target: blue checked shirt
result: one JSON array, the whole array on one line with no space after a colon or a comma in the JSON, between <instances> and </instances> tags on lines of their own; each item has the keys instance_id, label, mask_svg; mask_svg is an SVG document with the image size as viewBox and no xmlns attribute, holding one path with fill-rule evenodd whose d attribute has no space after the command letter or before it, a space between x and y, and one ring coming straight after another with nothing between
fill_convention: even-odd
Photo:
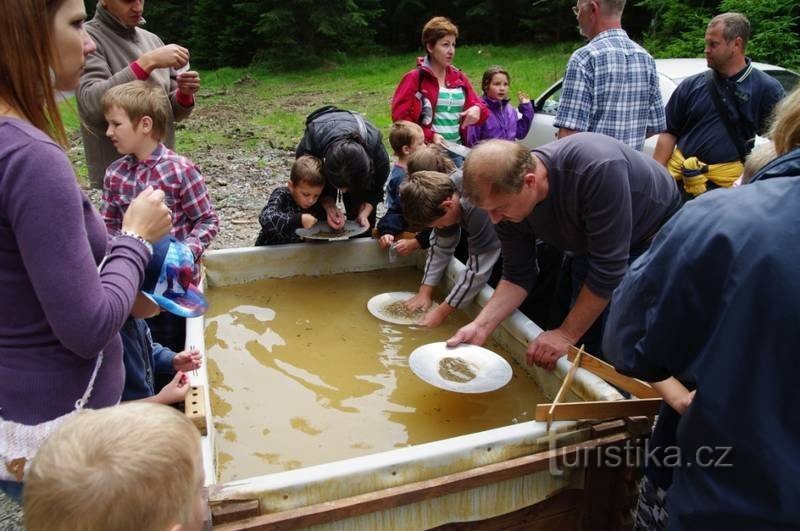
<instances>
[{"instance_id":1,"label":"blue checked shirt","mask_svg":"<svg viewBox=\"0 0 800 531\"><path fill-rule=\"evenodd\" d=\"M647 51L628 38L625 30L613 29L603 32L572 54L567 66L559 108L554 123L556 127L582 131L597 132L616 138L633 148L641 151L646 137L664 131L666 127L664 109L654 60Z\"/></svg>"}]
</instances>

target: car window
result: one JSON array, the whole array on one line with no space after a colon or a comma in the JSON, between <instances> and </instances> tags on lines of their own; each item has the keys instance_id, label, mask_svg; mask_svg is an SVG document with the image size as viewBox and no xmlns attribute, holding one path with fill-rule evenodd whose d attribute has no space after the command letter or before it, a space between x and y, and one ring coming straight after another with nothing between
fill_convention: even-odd
<instances>
[{"instance_id":1,"label":"car window","mask_svg":"<svg viewBox=\"0 0 800 531\"><path fill-rule=\"evenodd\" d=\"M539 113L554 115L556 114L560 103L560 99L562 92L562 81L559 81L540 97L536 105L536 112Z\"/></svg>"},{"instance_id":2,"label":"car window","mask_svg":"<svg viewBox=\"0 0 800 531\"><path fill-rule=\"evenodd\" d=\"M785 70L764 70L764 72L779 81L787 94L795 88L800 80L800 76L791 71Z\"/></svg>"}]
</instances>

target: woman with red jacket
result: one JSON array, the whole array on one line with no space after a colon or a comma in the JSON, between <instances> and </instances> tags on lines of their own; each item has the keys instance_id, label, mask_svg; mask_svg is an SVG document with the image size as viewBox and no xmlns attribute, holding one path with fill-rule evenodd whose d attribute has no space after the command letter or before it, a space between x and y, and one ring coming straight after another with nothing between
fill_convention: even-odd
<instances>
[{"instance_id":1,"label":"woman with red jacket","mask_svg":"<svg viewBox=\"0 0 800 531\"><path fill-rule=\"evenodd\" d=\"M466 75L452 65L458 33L457 27L446 17L434 17L425 24L422 31L422 44L427 52L426 56L418 58L417 67L405 74L397 88L392 100L392 121L406 120L421 124L427 143L441 144L445 141L455 144L465 144L468 126L484 123L488 116L488 109L475 92Z\"/></svg>"}]
</instances>

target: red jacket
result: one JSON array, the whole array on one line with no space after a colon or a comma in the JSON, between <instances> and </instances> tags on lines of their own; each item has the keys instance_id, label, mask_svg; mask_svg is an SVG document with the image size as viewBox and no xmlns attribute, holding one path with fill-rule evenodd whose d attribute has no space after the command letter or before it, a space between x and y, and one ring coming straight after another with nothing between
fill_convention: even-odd
<instances>
[{"instance_id":1,"label":"red jacket","mask_svg":"<svg viewBox=\"0 0 800 531\"><path fill-rule=\"evenodd\" d=\"M395 92L392 101L392 121L405 120L418 123L422 107L421 102L414 96L419 89L430 101L435 112L440 84L429 66L427 57L421 57L417 60L418 66L404 75ZM478 125L483 123L488 118L489 110L473 89L466 75L455 67L448 66L445 78L445 87L450 88L463 87L465 94L464 110L476 104L481 110L480 119ZM426 142L431 142L434 133L431 125L422 126ZM466 142L467 128L461 128L462 145Z\"/></svg>"}]
</instances>

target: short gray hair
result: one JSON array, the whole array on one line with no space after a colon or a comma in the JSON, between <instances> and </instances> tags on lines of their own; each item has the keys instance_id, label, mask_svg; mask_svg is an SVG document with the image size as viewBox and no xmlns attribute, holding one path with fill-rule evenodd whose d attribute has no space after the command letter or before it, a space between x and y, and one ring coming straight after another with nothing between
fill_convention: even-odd
<instances>
[{"instance_id":1,"label":"short gray hair","mask_svg":"<svg viewBox=\"0 0 800 531\"><path fill-rule=\"evenodd\" d=\"M617 16L621 17L627 0L593 0L598 3L602 15L607 17L610 16ZM579 0L579 4L586 4L592 0Z\"/></svg>"},{"instance_id":2,"label":"short gray hair","mask_svg":"<svg viewBox=\"0 0 800 531\"><path fill-rule=\"evenodd\" d=\"M723 36L727 43L739 36L742 40L742 47L744 51L750 36L750 22L746 16L737 12L728 12L716 16L712 18L708 25L708 29L720 24L723 25Z\"/></svg>"}]
</instances>

